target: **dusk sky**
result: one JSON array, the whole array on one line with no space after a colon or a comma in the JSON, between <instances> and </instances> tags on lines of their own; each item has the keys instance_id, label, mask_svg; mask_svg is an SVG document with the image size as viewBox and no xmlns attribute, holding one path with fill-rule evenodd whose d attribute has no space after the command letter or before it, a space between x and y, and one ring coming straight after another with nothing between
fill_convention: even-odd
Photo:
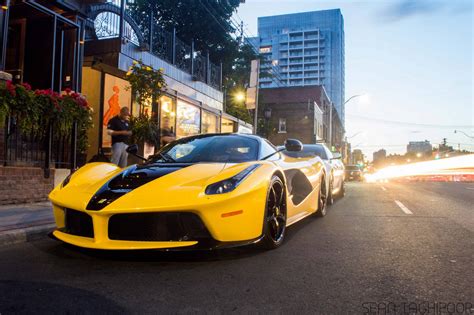
<instances>
[{"instance_id":1,"label":"dusk sky","mask_svg":"<svg viewBox=\"0 0 474 315\"><path fill-rule=\"evenodd\" d=\"M357 98L346 104L346 134L354 149L362 149L370 160L374 151L384 147L390 153L405 153L408 141L428 140L437 145L446 137L449 145L474 150L474 140L460 134L454 134L455 128L474 136L473 69L473 7L470 1L459 0L451 1L420 0L384 1L256 0L248 0L239 7L237 18L244 21L248 35L257 35L257 17L336 8L342 9L345 25L346 100L353 95L365 93L364 97Z\"/></svg>"}]
</instances>

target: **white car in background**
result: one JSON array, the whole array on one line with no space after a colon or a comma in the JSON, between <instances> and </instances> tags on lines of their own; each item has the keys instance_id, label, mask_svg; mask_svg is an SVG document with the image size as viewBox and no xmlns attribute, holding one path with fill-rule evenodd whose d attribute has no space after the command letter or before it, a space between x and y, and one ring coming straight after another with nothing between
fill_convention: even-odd
<instances>
[{"instance_id":1,"label":"white car in background","mask_svg":"<svg viewBox=\"0 0 474 315\"><path fill-rule=\"evenodd\" d=\"M323 160L327 174L331 175L326 177L326 187L330 187L329 191L330 193L327 200L329 204L333 204L335 199L336 198L345 196L345 187L344 183L345 171L344 165L341 160L341 154L336 152L332 152L323 144L304 144L302 151L295 152L291 152L284 150L280 152L286 155L295 158L302 158L310 156L319 156ZM283 147L279 145L278 149L283 149Z\"/></svg>"}]
</instances>

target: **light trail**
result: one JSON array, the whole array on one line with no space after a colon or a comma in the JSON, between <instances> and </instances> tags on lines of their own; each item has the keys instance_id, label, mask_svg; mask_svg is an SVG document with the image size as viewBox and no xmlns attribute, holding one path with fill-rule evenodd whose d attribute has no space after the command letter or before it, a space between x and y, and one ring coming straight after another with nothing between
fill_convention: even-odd
<instances>
[{"instance_id":1,"label":"light trail","mask_svg":"<svg viewBox=\"0 0 474 315\"><path fill-rule=\"evenodd\" d=\"M368 182L374 182L383 180L413 176L440 175L474 175L474 154L471 154L436 160L420 162L402 165L390 166L382 169L372 174L366 174L365 177Z\"/></svg>"}]
</instances>

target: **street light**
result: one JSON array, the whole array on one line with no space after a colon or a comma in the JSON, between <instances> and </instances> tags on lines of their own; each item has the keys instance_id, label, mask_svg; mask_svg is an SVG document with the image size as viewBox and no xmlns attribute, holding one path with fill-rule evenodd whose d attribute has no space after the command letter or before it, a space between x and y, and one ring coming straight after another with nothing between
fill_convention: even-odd
<instances>
[{"instance_id":1,"label":"street light","mask_svg":"<svg viewBox=\"0 0 474 315\"><path fill-rule=\"evenodd\" d=\"M234 94L234 100L240 103L241 102L245 101L245 99L246 97L244 92L240 91L239 91Z\"/></svg>"},{"instance_id":2,"label":"street light","mask_svg":"<svg viewBox=\"0 0 474 315\"><path fill-rule=\"evenodd\" d=\"M333 103L330 104L329 119L329 146L332 146L332 113ZM354 95L350 97L343 103L341 107L342 107L346 104L353 99L367 94L365 93L361 94Z\"/></svg>"},{"instance_id":3,"label":"street light","mask_svg":"<svg viewBox=\"0 0 474 315\"><path fill-rule=\"evenodd\" d=\"M417 153L416 156L418 158L420 158L422 155L422 153Z\"/></svg>"},{"instance_id":4,"label":"street light","mask_svg":"<svg viewBox=\"0 0 474 315\"><path fill-rule=\"evenodd\" d=\"M474 140L474 136L471 136L464 132L465 131L458 130L454 130L454 133L458 133L458 132L463 134L468 137Z\"/></svg>"}]
</instances>

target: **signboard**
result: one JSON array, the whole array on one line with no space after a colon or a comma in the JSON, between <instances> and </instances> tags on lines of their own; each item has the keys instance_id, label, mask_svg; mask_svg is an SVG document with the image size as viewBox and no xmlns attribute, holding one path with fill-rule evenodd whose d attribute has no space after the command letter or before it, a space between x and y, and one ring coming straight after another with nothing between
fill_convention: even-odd
<instances>
[{"instance_id":1,"label":"signboard","mask_svg":"<svg viewBox=\"0 0 474 315\"><path fill-rule=\"evenodd\" d=\"M256 87L249 87L251 88L247 88L246 95L246 102L245 100L246 108L249 109L255 109L256 105L257 89Z\"/></svg>"},{"instance_id":2,"label":"signboard","mask_svg":"<svg viewBox=\"0 0 474 315\"><path fill-rule=\"evenodd\" d=\"M251 63L251 71L250 76L249 87L256 87L258 84L259 66L259 61L258 59L256 60L252 60Z\"/></svg>"}]
</instances>

